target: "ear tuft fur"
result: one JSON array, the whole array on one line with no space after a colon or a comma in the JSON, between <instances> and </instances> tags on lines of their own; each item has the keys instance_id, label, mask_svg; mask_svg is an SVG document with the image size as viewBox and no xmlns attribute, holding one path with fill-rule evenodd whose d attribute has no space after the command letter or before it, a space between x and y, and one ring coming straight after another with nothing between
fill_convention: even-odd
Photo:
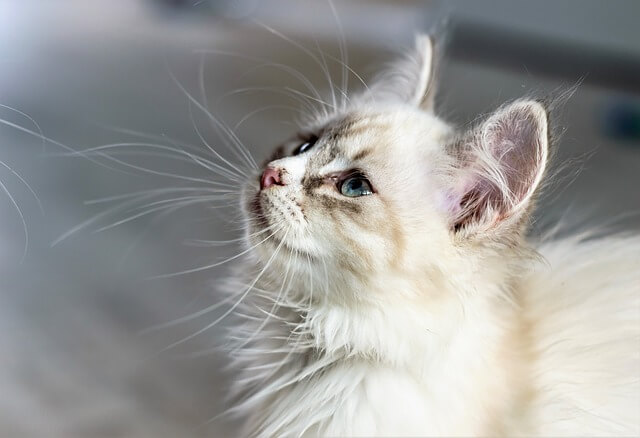
<instances>
[{"instance_id":1,"label":"ear tuft fur","mask_svg":"<svg viewBox=\"0 0 640 438\"><path fill-rule=\"evenodd\" d=\"M394 63L393 67L378 77L370 89L376 99L400 101L429 111L433 110L435 95L434 64L435 58L434 54L435 50L434 40L431 36L424 34L416 36L414 50L407 56Z\"/></svg>"},{"instance_id":2,"label":"ear tuft fur","mask_svg":"<svg viewBox=\"0 0 640 438\"><path fill-rule=\"evenodd\" d=\"M524 100L512 103L500 109L458 143L456 153L458 166L454 196L456 206L453 223L454 229L497 230L523 223L547 167L549 146L548 133L548 119L546 109L538 101Z\"/></svg>"}]
</instances>

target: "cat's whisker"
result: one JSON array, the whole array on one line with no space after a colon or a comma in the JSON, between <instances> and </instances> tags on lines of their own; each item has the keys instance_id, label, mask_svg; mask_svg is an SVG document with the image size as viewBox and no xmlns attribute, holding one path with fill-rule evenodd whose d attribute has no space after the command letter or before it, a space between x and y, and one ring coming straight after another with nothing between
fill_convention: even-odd
<instances>
[{"instance_id":1,"label":"cat's whisker","mask_svg":"<svg viewBox=\"0 0 640 438\"><path fill-rule=\"evenodd\" d=\"M44 214L44 209L42 203L40 199L34 190L30 185L21 175L8 165L4 162L0 160L0 166L4 167L22 183L27 189L31 194L36 201L39 209L42 214Z\"/></svg>"},{"instance_id":2,"label":"cat's whisker","mask_svg":"<svg viewBox=\"0 0 640 438\"><path fill-rule=\"evenodd\" d=\"M134 142L123 142L121 143L115 143L107 144L85 149L81 151L74 151L66 155L73 156L95 154L105 157L110 160L134 169L152 173L156 171L117 160L111 156L103 153L106 151L110 151L111 149L132 148L154 149L174 153L180 156L185 156L197 164L230 179L240 181L245 175L237 168L237 174L226 169L204 158L189 152L164 145L152 143ZM163 176L169 176L175 174L167 174ZM204 166L205 162L208 166ZM214 169L218 169L217 173Z\"/></svg>"},{"instance_id":3,"label":"cat's whisker","mask_svg":"<svg viewBox=\"0 0 640 438\"><path fill-rule=\"evenodd\" d=\"M327 0L335 20L338 31L339 49L341 58L342 72L341 81L342 79L341 88L343 99L341 108L346 108L348 101L348 81L349 77L346 67L348 64L348 54L346 46L346 41L343 28L334 4L332 0Z\"/></svg>"},{"instance_id":4,"label":"cat's whisker","mask_svg":"<svg viewBox=\"0 0 640 438\"><path fill-rule=\"evenodd\" d=\"M24 237L24 244L23 253L20 260L22 264L26 258L29 245L29 234L25 216L16 200L4 183L0 179L0 187L9 199L19 217L22 224ZM42 215L44 215L44 209L41 200L31 186L20 174L7 164L0 160L0 165L9 171L13 176L19 180L21 184L27 188L35 200ZM16 112L23 114L27 117L30 117L25 114L16 110ZM3 105L0 106L10 108Z\"/></svg>"},{"instance_id":5,"label":"cat's whisker","mask_svg":"<svg viewBox=\"0 0 640 438\"><path fill-rule=\"evenodd\" d=\"M162 144L147 144L146 148L154 145L170 152L180 155L185 155L189 158L181 157L173 157L169 154L163 155L157 154L158 157L163 156L186 162L193 162L217 173L229 179L240 182L244 181L246 172L226 160L210 147L209 149L214 155L217 158L230 167L229 169L199 155L201 148L188 144L180 142L164 134L160 136L150 134L126 128L107 126L104 128L117 132L135 136L140 138L158 141L166 141L171 143L176 148L174 149ZM139 142L135 146L142 146ZM126 152L119 152L123 154Z\"/></svg>"},{"instance_id":6,"label":"cat's whisker","mask_svg":"<svg viewBox=\"0 0 640 438\"><path fill-rule=\"evenodd\" d=\"M206 54L208 53L212 54L230 56L261 62L264 64L250 70L254 70L260 67L273 67L278 68L298 79L303 85L319 99L321 99L321 94L313 84L306 77L303 73L296 69L285 64L271 62L259 57L251 56L215 49L197 49L196 53ZM219 97L218 101L235 94L240 91L248 91L249 89L245 88L226 93ZM273 91L283 91L275 87L253 87L252 90ZM333 85L325 62L325 67L321 68L327 76L332 91L333 93ZM337 104L334 95L333 100L333 105L337 108ZM311 112L315 112L316 108L310 108ZM246 72L241 76L247 76Z\"/></svg>"},{"instance_id":7,"label":"cat's whisker","mask_svg":"<svg viewBox=\"0 0 640 438\"><path fill-rule=\"evenodd\" d=\"M325 115L328 114L325 107L315 107L304 95L296 94L281 87L261 86L253 86L251 87L243 87L232 90L220 96L219 101L221 101L234 95L243 93L266 92L281 94L294 100L305 108L305 112L310 114L320 112L318 111L323 111Z\"/></svg>"},{"instance_id":8,"label":"cat's whisker","mask_svg":"<svg viewBox=\"0 0 640 438\"><path fill-rule=\"evenodd\" d=\"M117 211L122 209L128 205L132 205L134 202L138 202L140 198L134 198L136 199L131 199L113 207L99 213L75 226L67 231L51 242L50 246L52 247L67 239L67 238L92 224L97 222L103 218L107 217Z\"/></svg>"},{"instance_id":9,"label":"cat's whisker","mask_svg":"<svg viewBox=\"0 0 640 438\"><path fill-rule=\"evenodd\" d=\"M312 308L311 307L313 303L313 290L314 286L313 277L313 270L311 260L309 255L307 252L306 256L308 265L309 275L309 295L308 302L309 300L308 308Z\"/></svg>"},{"instance_id":10,"label":"cat's whisker","mask_svg":"<svg viewBox=\"0 0 640 438\"><path fill-rule=\"evenodd\" d=\"M131 150L109 151L109 155L140 157L153 157L160 158L196 165L200 168L204 167L205 169L221 176L228 180L237 184L245 181L223 169L221 173L219 169L211 168L210 169L209 164L203 163L202 164L198 158L188 158L160 152L146 152ZM215 180L210 180L213 184L230 187L236 187L226 183L220 182ZM91 154L100 155L97 153L89 153Z\"/></svg>"},{"instance_id":11,"label":"cat's whisker","mask_svg":"<svg viewBox=\"0 0 640 438\"><path fill-rule=\"evenodd\" d=\"M234 125L234 129L238 130L237 129L250 118L260 113L270 110L278 109L282 109L294 112L298 111L299 112L300 110L294 107L285 105L267 105L269 106L262 107L249 112L249 113L244 116Z\"/></svg>"},{"instance_id":12,"label":"cat's whisker","mask_svg":"<svg viewBox=\"0 0 640 438\"><path fill-rule=\"evenodd\" d=\"M256 232L240 237L234 239L224 240L214 240L192 239L188 239L184 242L189 245L205 247L218 246L224 246L230 244L245 242L250 239L258 236L267 232L271 230L271 227L267 227Z\"/></svg>"},{"instance_id":13,"label":"cat's whisker","mask_svg":"<svg viewBox=\"0 0 640 438\"><path fill-rule=\"evenodd\" d=\"M125 199L135 198L142 199L165 194L185 192L208 193L236 193L235 191L222 189L201 187L169 187L171 188L151 189L117 195L115 195L84 201L84 205L90 205L108 203Z\"/></svg>"},{"instance_id":14,"label":"cat's whisker","mask_svg":"<svg viewBox=\"0 0 640 438\"><path fill-rule=\"evenodd\" d=\"M200 147L180 141L166 135L167 134L156 135L132 129L109 125L100 124L98 125L104 129L118 133L125 134L135 137L147 140L153 140L157 142L167 142L172 144L176 148L175 152L184 155L184 152L191 151L192 154L197 155L203 150Z\"/></svg>"},{"instance_id":15,"label":"cat's whisker","mask_svg":"<svg viewBox=\"0 0 640 438\"><path fill-rule=\"evenodd\" d=\"M194 200L178 202L168 205L161 205L157 207L148 209L146 210L117 221L108 225L101 227L95 230L94 233L98 233L114 228L118 226L159 211L165 210L169 208L183 207L194 204L204 202L204 200L198 199L199 200Z\"/></svg>"},{"instance_id":16,"label":"cat's whisker","mask_svg":"<svg viewBox=\"0 0 640 438\"><path fill-rule=\"evenodd\" d=\"M331 74L330 74L328 65L326 61L326 55L323 50L321 50L319 43L316 37L314 35L314 41L316 49L320 56L323 66L322 70L324 74L328 84L331 95L331 99L334 107L337 107L337 101L335 93L335 88Z\"/></svg>"},{"instance_id":17,"label":"cat's whisker","mask_svg":"<svg viewBox=\"0 0 640 438\"><path fill-rule=\"evenodd\" d=\"M230 163L219 154L205 139L201 133L195 120L192 107L195 106L210 120L214 129L221 139L224 144L240 161L244 161L250 169L256 169L258 166L248 150L230 127L215 117L208 108L204 106L194 98L182 87L183 92L186 93L189 100L188 105L189 114L193 127L201 141L206 145L209 150L226 163Z\"/></svg>"},{"instance_id":18,"label":"cat's whisker","mask_svg":"<svg viewBox=\"0 0 640 438\"><path fill-rule=\"evenodd\" d=\"M280 225L282 226L265 238L256 244L233 256L221 261L211 264L199 267L189 269L177 272L166 274L162 274L155 276L149 278L151 279L158 279L169 278L203 271L208 270L227 263L240 257L254 250L258 246L272 237L278 232L282 230L284 226Z\"/></svg>"},{"instance_id":19,"label":"cat's whisker","mask_svg":"<svg viewBox=\"0 0 640 438\"><path fill-rule=\"evenodd\" d=\"M177 318L167 322L155 325L140 331L140 335L143 335L179 325L193 320L210 313L220 308L242 294L240 293L236 293L230 295L221 301L185 316ZM217 266L235 259L245 254L250 251L252 251L285 227L281 226L264 239L247 250L240 253L219 263ZM183 273L176 273L176 275L180 275ZM151 278L158 278L157 276Z\"/></svg>"},{"instance_id":20,"label":"cat's whisker","mask_svg":"<svg viewBox=\"0 0 640 438\"><path fill-rule=\"evenodd\" d=\"M159 213L158 215L154 217L151 221L135 238L127 247L122 253L119 258L116 268L116 272L121 272L125 265L128 259L133 252L136 247L140 244L147 235L153 228L155 224L169 215L180 207L176 207L173 209L168 209Z\"/></svg>"},{"instance_id":21,"label":"cat's whisker","mask_svg":"<svg viewBox=\"0 0 640 438\"><path fill-rule=\"evenodd\" d=\"M20 115L28 120L33 124L37 131L36 136L40 138L41 140L42 151L45 152L46 148L46 138L43 133L43 131L38 123L28 114L22 111L10 106L4 104L0 104L0 108L6 109Z\"/></svg>"},{"instance_id":22,"label":"cat's whisker","mask_svg":"<svg viewBox=\"0 0 640 438\"><path fill-rule=\"evenodd\" d=\"M328 270L325 258L324 257L320 257L321 262L322 260L325 276L325 282L324 284L326 289L329 290L331 286L329 278Z\"/></svg>"},{"instance_id":23,"label":"cat's whisker","mask_svg":"<svg viewBox=\"0 0 640 438\"><path fill-rule=\"evenodd\" d=\"M117 221L109 225L104 226L94 231L96 233L102 232L137 219L162 210L178 208L189 206L206 202L210 202L222 199L220 196L212 195L205 196L192 196L168 199L156 201L140 206L133 208L136 210L147 208L146 210L129 216L123 219Z\"/></svg>"},{"instance_id":24,"label":"cat's whisker","mask_svg":"<svg viewBox=\"0 0 640 438\"><path fill-rule=\"evenodd\" d=\"M267 67L274 67L279 69L289 74L302 83L316 98L321 100L322 96L318 90L311 82L311 81L298 70L284 64L277 63L271 62L265 62L265 63L255 66L251 68L241 75L241 78L248 75L253 72L259 69Z\"/></svg>"},{"instance_id":25,"label":"cat's whisker","mask_svg":"<svg viewBox=\"0 0 640 438\"><path fill-rule=\"evenodd\" d=\"M178 81L176 77L170 69L168 69L170 77L191 103L197 107L213 124L217 131L226 134L236 147L231 149L233 153L240 153L240 157L244 158L249 166L255 169L259 167L247 149L238 138L234 132L228 127L214 116L205 106L192 96L190 92Z\"/></svg>"},{"instance_id":26,"label":"cat's whisker","mask_svg":"<svg viewBox=\"0 0 640 438\"><path fill-rule=\"evenodd\" d=\"M233 164L221 155L206 139L200 130L195 120L193 112L193 105L189 101L188 106L189 117L194 131L200 140L203 145L220 160L235 170L236 173L242 177L248 173L247 171ZM228 143L222 135L222 141L228 149L232 149L233 151L233 146Z\"/></svg>"},{"instance_id":27,"label":"cat's whisker","mask_svg":"<svg viewBox=\"0 0 640 438\"><path fill-rule=\"evenodd\" d=\"M23 252L20 263L23 263L26 257L29 244L29 234L27 224L23 213L19 205L9 190L4 183L0 179L0 188L7 196L13 206L19 217L22 224L23 231L24 237L24 243Z\"/></svg>"},{"instance_id":28,"label":"cat's whisker","mask_svg":"<svg viewBox=\"0 0 640 438\"><path fill-rule=\"evenodd\" d=\"M141 166L132 164L109 155L104 154L104 157L110 160L127 168L129 168L153 175L166 177L192 182L200 183L210 185L217 185L221 183L208 179L190 177L173 173L154 170Z\"/></svg>"},{"instance_id":29,"label":"cat's whisker","mask_svg":"<svg viewBox=\"0 0 640 438\"><path fill-rule=\"evenodd\" d=\"M0 118L0 124L13 128L21 132L26 133L42 140L45 144L50 143L72 153L76 153L79 152L67 145L58 141L54 140L49 137L45 136L40 132L37 132L17 124L4 119ZM80 156L97 165L106 169L122 173L128 173L121 170L107 165L101 162L86 155L82 155L81 153L76 155ZM40 129L38 125L37 129Z\"/></svg>"},{"instance_id":30,"label":"cat's whisker","mask_svg":"<svg viewBox=\"0 0 640 438\"><path fill-rule=\"evenodd\" d=\"M200 96L207 115L212 116L212 113L209 107L209 100L204 78L205 66L205 54L201 52L200 61L200 65L198 69L198 84L200 88ZM189 101L189 117L191 121L191 124L202 143L216 156L220 159L226 162L227 160L222 157L209 143L199 129L193 114L192 103L193 102ZM222 141L224 142L228 149L235 150L232 146L228 144L225 138L231 136L225 132L226 135L221 136ZM213 126L216 132L220 133L220 128L215 122ZM255 165L256 164L252 157L249 155L249 162ZM236 127L233 130L229 129L232 134Z\"/></svg>"},{"instance_id":31,"label":"cat's whisker","mask_svg":"<svg viewBox=\"0 0 640 438\"><path fill-rule=\"evenodd\" d=\"M335 57L330 54L325 54L328 58L340 64L357 79L359 83L363 86L365 93L369 95L373 95L372 91L368 85L361 76L361 75L356 72L353 68L346 64L338 58ZM344 98L347 105L350 101L349 95L347 93L343 93Z\"/></svg>"},{"instance_id":32,"label":"cat's whisker","mask_svg":"<svg viewBox=\"0 0 640 438\"><path fill-rule=\"evenodd\" d=\"M158 200L127 210L129 212L159 205L165 205L174 202L186 201L193 200L201 200L204 202L209 202L223 199L227 199L228 195L233 193L235 196L235 193L226 191L225 192L216 194L195 195L185 196L174 198L162 199Z\"/></svg>"},{"instance_id":33,"label":"cat's whisker","mask_svg":"<svg viewBox=\"0 0 640 438\"><path fill-rule=\"evenodd\" d=\"M254 23L263 28L274 35L278 37L297 48L307 55L324 71L326 76L330 79L329 69L325 70L325 66L321 60L312 51L305 47L301 44L297 42L273 28L267 25L256 20L254 20ZM329 79L329 85L333 91L333 82Z\"/></svg>"},{"instance_id":34,"label":"cat's whisker","mask_svg":"<svg viewBox=\"0 0 640 438\"><path fill-rule=\"evenodd\" d=\"M259 310L264 310L266 317L250 336L249 336L241 343L232 350L236 351L244 347L253 341L257 335L261 332L268 322L271 317L278 318L275 314L277 308L278 308L280 299L284 291L285 287L287 283L292 261L293 253L294 252L290 252L289 259L285 271L282 284L271 308L269 311L267 311L258 307ZM292 285L289 282L288 286Z\"/></svg>"},{"instance_id":35,"label":"cat's whisker","mask_svg":"<svg viewBox=\"0 0 640 438\"><path fill-rule=\"evenodd\" d=\"M338 110L338 107L335 106L330 103L323 100L307 94L298 90L293 89L289 87L283 87L283 89L290 92L308 99L318 103L333 110Z\"/></svg>"},{"instance_id":36,"label":"cat's whisker","mask_svg":"<svg viewBox=\"0 0 640 438\"><path fill-rule=\"evenodd\" d=\"M260 272L255 278L249 287L244 291L239 299L228 309L220 316L206 326L183 338L170 344L159 352L160 354L188 341L209 330L229 315L241 304L253 287L267 270L270 266L274 259L279 253L289 232L289 229L287 229L282 240L280 242Z\"/></svg>"},{"instance_id":37,"label":"cat's whisker","mask_svg":"<svg viewBox=\"0 0 640 438\"><path fill-rule=\"evenodd\" d=\"M126 208L133 207L132 211L141 208L134 205L143 200L155 197L156 196L170 193L189 192L199 192L212 193L219 196L218 199L223 199L224 195L234 194L234 191L221 189L187 187L185 188L168 188L148 190L102 198L87 201L84 203L89 205L124 200L124 201L86 220L67 231L54 240L50 245L53 247L77 232L119 211L127 211ZM107 229L104 226L101 230Z\"/></svg>"}]
</instances>

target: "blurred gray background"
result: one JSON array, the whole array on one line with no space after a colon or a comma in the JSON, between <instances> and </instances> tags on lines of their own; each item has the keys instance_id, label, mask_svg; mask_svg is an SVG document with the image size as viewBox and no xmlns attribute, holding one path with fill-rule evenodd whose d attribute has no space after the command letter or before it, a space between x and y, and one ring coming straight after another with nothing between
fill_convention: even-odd
<instances>
[{"instance_id":1,"label":"blurred gray background","mask_svg":"<svg viewBox=\"0 0 640 438\"><path fill-rule=\"evenodd\" d=\"M25 234L21 216L6 193L0 190L0 436L126 437L233 436L233 422L218 419L229 374L224 369L225 357L213 347L221 344L224 324L160 354L166 346L207 325L220 311L163 330L140 334L143 330L205 308L217 301L216 286L228 271L227 265L193 274L157 279L150 277L214 263L241 251L239 244L209 247L189 245L192 239L236 239L241 232L233 197L173 211L163 210L96 232L142 211L121 209L100 217L58 242L68 231L118 204L89 201L148 189L185 187L185 180L136 171L102 156L70 156L64 153L115 143L149 142L180 149L192 144L194 152L212 158L195 130L229 159L234 159L201 110L190 102L178 83L233 129L259 162L279 140L291 136L301 103L281 92L287 87L304 91L301 82L271 62L297 68L325 93L329 87L319 66L305 51L325 50L333 78L340 78L340 41L344 35L350 67L367 80L398 51L411 45L415 32L436 28L448 35L440 76L439 105L444 116L461 127L508 100L525 95L558 96L581 82L574 94L557 112L557 162L569 165L543 199L537 215L536 231L552 225L562 218L585 226L613 220L612 228L640 230L639 216L625 214L640 209L640 148L638 120L640 77L640 1L572 1L538 2L487 1L334 1L336 15L328 1L67 0L63 1L0 0L0 162L0 178L23 214L29 241L24 258ZM145 154L159 150L125 146L107 150L111 157L156 171L206 179L223 179L187 160ZM18 173L33 189L42 204L42 212L36 199L14 172ZM174 193L131 206L179 196ZM350 77L351 88L358 89L358 79ZM39 128L51 142L37 137Z\"/></svg>"}]
</instances>

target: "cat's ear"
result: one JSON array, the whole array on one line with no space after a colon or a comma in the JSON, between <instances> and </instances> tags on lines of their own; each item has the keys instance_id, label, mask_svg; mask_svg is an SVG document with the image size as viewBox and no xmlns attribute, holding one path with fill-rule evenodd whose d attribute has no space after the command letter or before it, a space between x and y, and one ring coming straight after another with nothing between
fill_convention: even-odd
<instances>
[{"instance_id":1,"label":"cat's ear","mask_svg":"<svg viewBox=\"0 0 640 438\"><path fill-rule=\"evenodd\" d=\"M448 198L452 216L451 226L457 232L474 233L485 232L496 232L515 229L519 231L526 221L535 194L545 173L549 154L548 125L547 111L540 102L523 100L512 103L498 110L452 148L455 162L453 173L453 189Z\"/></svg>"},{"instance_id":2,"label":"cat's ear","mask_svg":"<svg viewBox=\"0 0 640 438\"><path fill-rule=\"evenodd\" d=\"M415 47L404 57L393 64L391 68L379 75L369 90L375 98L397 100L429 111L433 110L435 96L434 63L435 44L431 36L424 34L416 36Z\"/></svg>"},{"instance_id":3,"label":"cat's ear","mask_svg":"<svg viewBox=\"0 0 640 438\"><path fill-rule=\"evenodd\" d=\"M435 49L434 40L428 35L418 35L416 38L414 60L416 69L414 83L414 91L411 103L426 110L433 110L435 98L435 55Z\"/></svg>"}]
</instances>

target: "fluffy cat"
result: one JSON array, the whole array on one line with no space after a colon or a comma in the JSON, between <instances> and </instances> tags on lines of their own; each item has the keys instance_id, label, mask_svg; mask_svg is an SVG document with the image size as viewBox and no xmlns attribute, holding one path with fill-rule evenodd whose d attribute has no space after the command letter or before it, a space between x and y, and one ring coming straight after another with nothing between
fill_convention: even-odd
<instances>
[{"instance_id":1,"label":"fluffy cat","mask_svg":"<svg viewBox=\"0 0 640 438\"><path fill-rule=\"evenodd\" d=\"M230 299L240 301L239 322L230 332L237 343L232 353L240 376L236 379L232 412L246 418L243 436L632 436L640 435L640 237L575 238L535 245L524 239L531 211L548 166L550 142L548 113L542 103L524 99L505 105L466 132L458 132L434 113L433 45L430 37L420 36L414 51L361 95L352 98L342 107L313 121L296 139L276 149L259 174L251 177L242 191L250 255L237 276L229 282Z\"/></svg>"}]
</instances>

